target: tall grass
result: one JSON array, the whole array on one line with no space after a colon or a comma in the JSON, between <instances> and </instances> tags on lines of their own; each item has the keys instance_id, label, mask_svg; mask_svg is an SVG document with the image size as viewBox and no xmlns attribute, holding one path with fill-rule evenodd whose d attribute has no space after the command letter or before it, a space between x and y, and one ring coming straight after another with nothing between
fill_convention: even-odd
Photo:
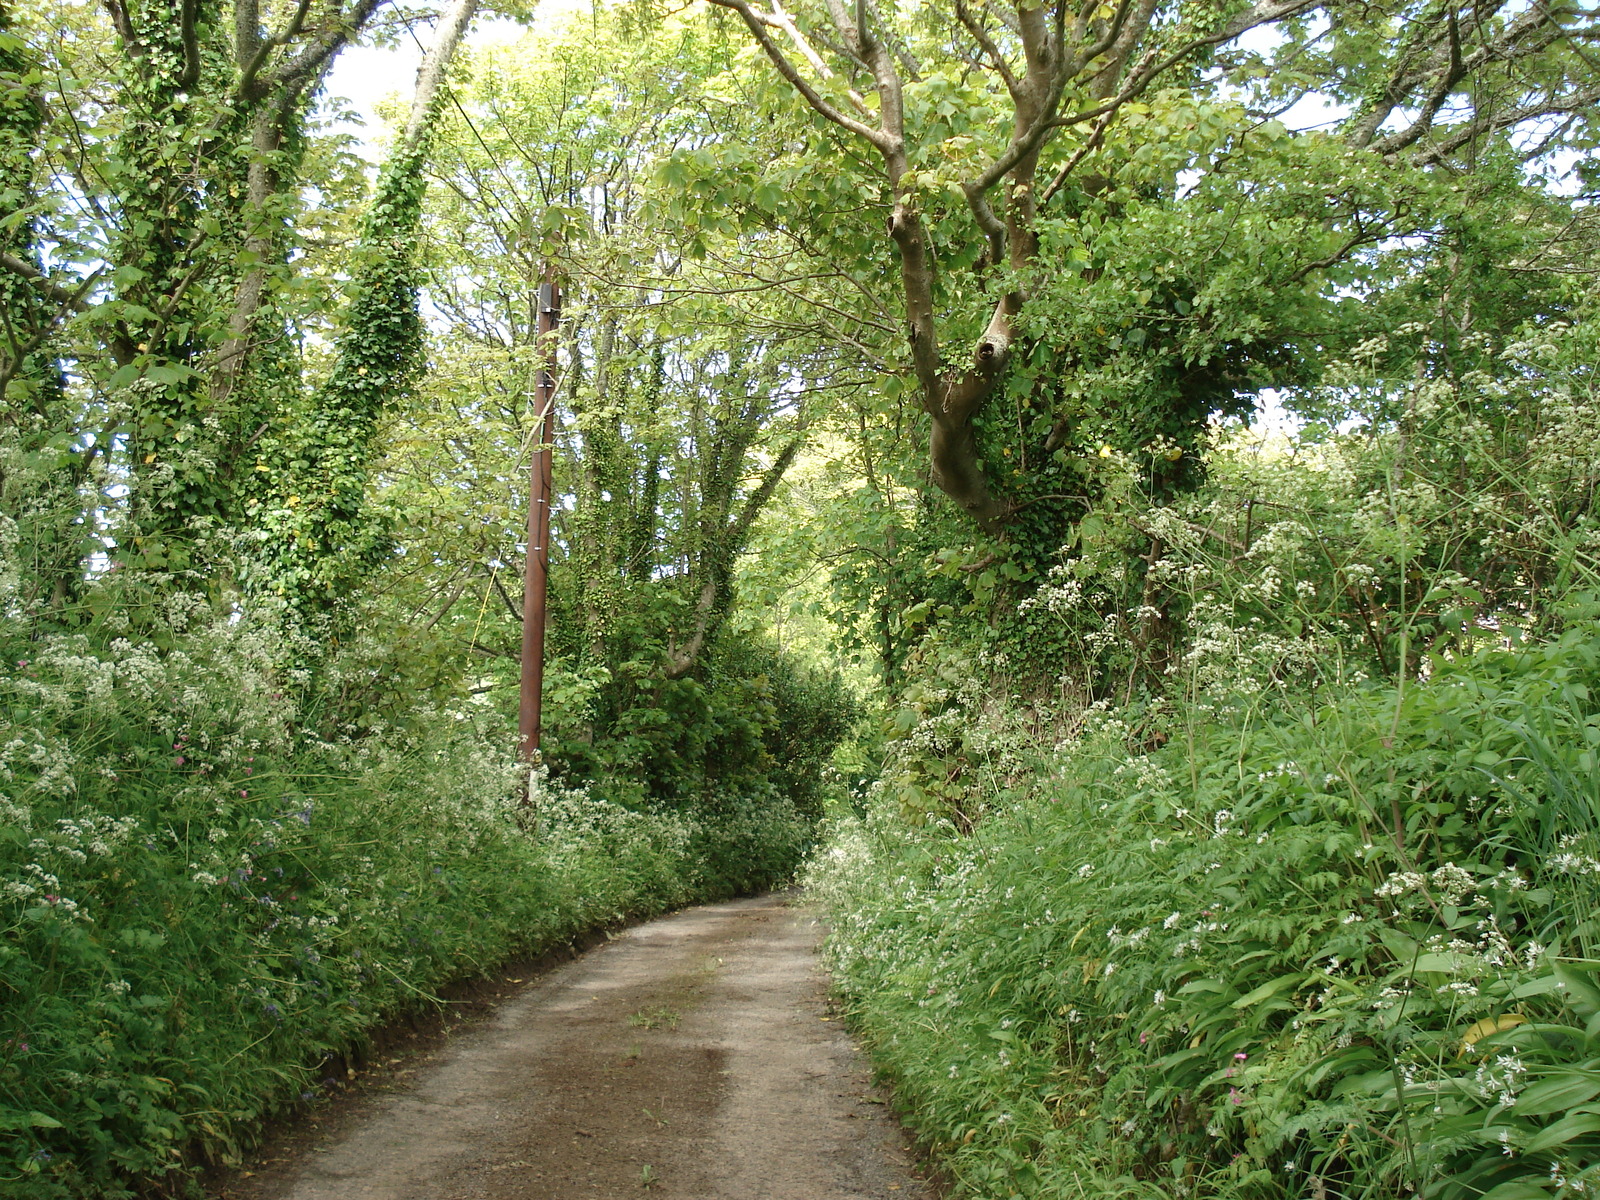
<instances>
[{"instance_id":1,"label":"tall grass","mask_svg":"<svg viewBox=\"0 0 1600 1200\"><path fill-rule=\"evenodd\" d=\"M843 819L810 880L833 914L831 960L856 1019L903 1095L913 1122L972 1196L1174 1195L1371 1198L1414 1193L1446 1200L1577 1194L1600 1173L1600 959L1592 951L1600 895L1600 846L1594 838L1596 708L1586 699L1600 679L1600 630L1586 625L1545 646L1439 661L1426 681L1328 690L1311 705L1284 698L1220 720L1212 711L1154 750L1119 717L1093 720L1081 736L1032 755L1025 789L994 787L972 832L949 816L909 825L885 787L866 820ZM991 710L986 744L1026 758L1030 739Z\"/></svg>"}]
</instances>

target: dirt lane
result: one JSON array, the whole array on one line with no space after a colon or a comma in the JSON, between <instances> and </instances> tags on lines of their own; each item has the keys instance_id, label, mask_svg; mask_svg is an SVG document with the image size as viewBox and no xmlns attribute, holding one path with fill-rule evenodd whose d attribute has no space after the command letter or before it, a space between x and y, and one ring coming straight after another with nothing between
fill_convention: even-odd
<instances>
[{"instance_id":1,"label":"dirt lane","mask_svg":"<svg viewBox=\"0 0 1600 1200\"><path fill-rule=\"evenodd\" d=\"M914 1176L905 1140L839 1022L832 1019L815 953L819 932L811 916L783 895L701 907L637 927L512 994L485 1022L452 1040L403 1087L371 1098L322 1145L255 1175L229 1181L219 1194L231 1200L581 1200L646 1194L670 1200L925 1200L933 1194Z\"/></svg>"}]
</instances>

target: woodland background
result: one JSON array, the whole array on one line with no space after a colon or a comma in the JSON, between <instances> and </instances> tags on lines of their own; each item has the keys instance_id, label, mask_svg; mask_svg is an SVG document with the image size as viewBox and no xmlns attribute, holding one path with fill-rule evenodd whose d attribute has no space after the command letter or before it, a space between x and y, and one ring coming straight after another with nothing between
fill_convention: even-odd
<instances>
[{"instance_id":1,"label":"woodland background","mask_svg":"<svg viewBox=\"0 0 1600 1200\"><path fill-rule=\"evenodd\" d=\"M1596 11L1585 3L1059 1L593 7L518 39L464 40L476 3L436 11L369 0L0 0L0 1195L36 1200L192 1193L206 1164L236 1160L270 1116L317 1103L373 1030L453 981L615 920L803 878L832 921L829 961L861 1035L961 1195L1531 1199L1585 1194L1600 1181L1600 644ZM552 261L565 284L545 760L530 791L513 755L527 457L535 445L535 287ZM434 47L391 111L376 173L324 85L346 47L415 41Z\"/></svg>"}]
</instances>

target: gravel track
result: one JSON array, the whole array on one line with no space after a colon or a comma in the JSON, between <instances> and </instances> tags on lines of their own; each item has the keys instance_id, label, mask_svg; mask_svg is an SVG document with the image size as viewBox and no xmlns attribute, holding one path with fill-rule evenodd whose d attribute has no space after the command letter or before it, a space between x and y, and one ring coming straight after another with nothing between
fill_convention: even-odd
<instances>
[{"instance_id":1,"label":"gravel track","mask_svg":"<svg viewBox=\"0 0 1600 1200\"><path fill-rule=\"evenodd\" d=\"M827 982L816 962L818 923L791 895L771 895L692 909L624 931L606 944L510 992L490 1013L375 1089L269 1150L266 1159L216 1185L218 1200L569 1200L650 1196L673 1200L929 1200L936 1193L917 1175L907 1141L827 999Z\"/></svg>"}]
</instances>

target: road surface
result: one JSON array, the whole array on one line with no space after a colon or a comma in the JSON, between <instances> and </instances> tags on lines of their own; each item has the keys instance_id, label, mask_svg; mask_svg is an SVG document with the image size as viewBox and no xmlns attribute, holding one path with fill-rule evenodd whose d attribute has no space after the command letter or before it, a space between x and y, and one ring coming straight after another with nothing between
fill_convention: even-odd
<instances>
[{"instance_id":1,"label":"road surface","mask_svg":"<svg viewBox=\"0 0 1600 1200\"><path fill-rule=\"evenodd\" d=\"M373 1092L266 1150L267 1159L218 1183L212 1194L224 1200L595 1200L648 1195L666 1200L928 1200L935 1194L917 1176L907 1142L827 999L827 982L816 962L817 924L792 895L772 895L694 908L623 932L606 944L510 992L487 1016L405 1064Z\"/></svg>"}]
</instances>

